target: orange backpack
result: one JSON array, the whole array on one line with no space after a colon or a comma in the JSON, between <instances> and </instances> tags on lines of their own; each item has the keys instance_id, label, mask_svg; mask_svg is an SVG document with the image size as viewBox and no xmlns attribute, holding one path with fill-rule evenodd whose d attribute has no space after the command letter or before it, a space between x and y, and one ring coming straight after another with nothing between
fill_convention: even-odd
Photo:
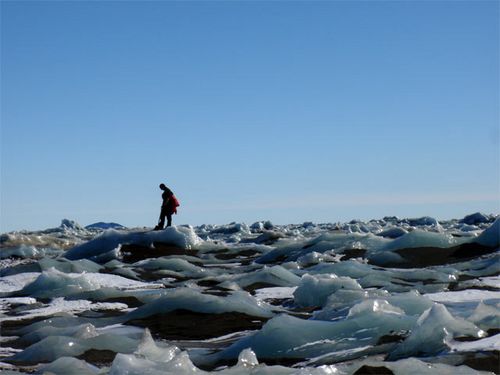
<instances>
[{"instance_id":1,"label":"orange backpack","mask_svg":"<svg viewBox=\"0 0 500 375\"><path fill-rule=\"evenodd\" d=\"M171 198L170 198L172 202L171 203L172 211L175 213L177 213L177 207L181 205L180 204L177 198L172 194Z\"/></svg>"}]
</instances>

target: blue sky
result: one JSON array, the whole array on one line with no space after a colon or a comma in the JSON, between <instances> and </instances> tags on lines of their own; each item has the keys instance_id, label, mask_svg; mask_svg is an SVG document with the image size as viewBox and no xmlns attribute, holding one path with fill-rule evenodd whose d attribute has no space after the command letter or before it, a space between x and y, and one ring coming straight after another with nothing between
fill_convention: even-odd
<instances>
[{"instance_id":1,"label":"blue sky","mask_svg":"<svg viewBox=\"0 0 500 375\"><path fill-rule=\"evenodd\" d=\"M167 183L182 203L174 224L188 224L269 221L277 223L326 222L378 218L388 215L411 217L426 215L442 218L462 217L472 212L498 213L500 209L499 92L499 3L495 1L323 1L87 2L1 1L1 231L54 227L65 217L85 225L98 221L114 221L131 227L156 225L160 203L159 182Z\"/></svg>"}]
</instances>

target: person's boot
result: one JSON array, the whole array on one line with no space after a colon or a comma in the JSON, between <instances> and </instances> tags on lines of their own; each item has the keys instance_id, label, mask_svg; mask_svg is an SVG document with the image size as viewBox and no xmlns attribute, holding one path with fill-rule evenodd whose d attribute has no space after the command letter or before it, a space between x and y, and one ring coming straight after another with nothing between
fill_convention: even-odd
<instances>
[{"instance_id":1,"label":"person's boot","mask_svg":"<svg viewBox=\"0 0 500 375\"><path fill-rule=\"evenodd\" d=\"M158 230L162 230L163 228L158 225L157 226L156 225L154 229L155 231Z\"/></svg>"}]
</instances>

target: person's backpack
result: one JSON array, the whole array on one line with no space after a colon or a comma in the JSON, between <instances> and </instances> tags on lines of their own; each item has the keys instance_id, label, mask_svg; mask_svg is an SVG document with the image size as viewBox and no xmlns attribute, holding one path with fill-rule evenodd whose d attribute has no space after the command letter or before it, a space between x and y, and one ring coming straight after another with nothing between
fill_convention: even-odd
<instances>
[{"instance_id":1,"label":"person's backpack","mask_svg":"<svg viewBox=\"0 0 500 375\"><path fill-rule=\"evenodd\" d=\"M177 198L172 193L171 200L171 206L174 213L177 213L177 207L181 206Z\"/></svg>"}]
</instances>

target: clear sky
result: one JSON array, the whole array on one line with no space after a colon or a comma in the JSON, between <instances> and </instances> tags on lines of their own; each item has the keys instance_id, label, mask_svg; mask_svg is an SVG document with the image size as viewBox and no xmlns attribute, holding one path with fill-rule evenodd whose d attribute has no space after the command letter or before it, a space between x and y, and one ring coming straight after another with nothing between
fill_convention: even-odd
<instances>
[{"instance_id":1,"label":"clear sky","mask_svg":"<svg viewBox=\"0 0 500 375\"><path fill-rule=\"evenodd\" d=\"M22 229L41 229L57 226L64 217L85 225L99 221L114 221L127 226L155 226L161 203L160 182L167 183L182 203L174 224L226 223L270 220L276 223L326 222L379 218L384 216L458 218L473 212L498 213L500 197L499 106L499 1L213 1L193 2L1 1L1 232Z\"/></svg>"}]
</instances>

